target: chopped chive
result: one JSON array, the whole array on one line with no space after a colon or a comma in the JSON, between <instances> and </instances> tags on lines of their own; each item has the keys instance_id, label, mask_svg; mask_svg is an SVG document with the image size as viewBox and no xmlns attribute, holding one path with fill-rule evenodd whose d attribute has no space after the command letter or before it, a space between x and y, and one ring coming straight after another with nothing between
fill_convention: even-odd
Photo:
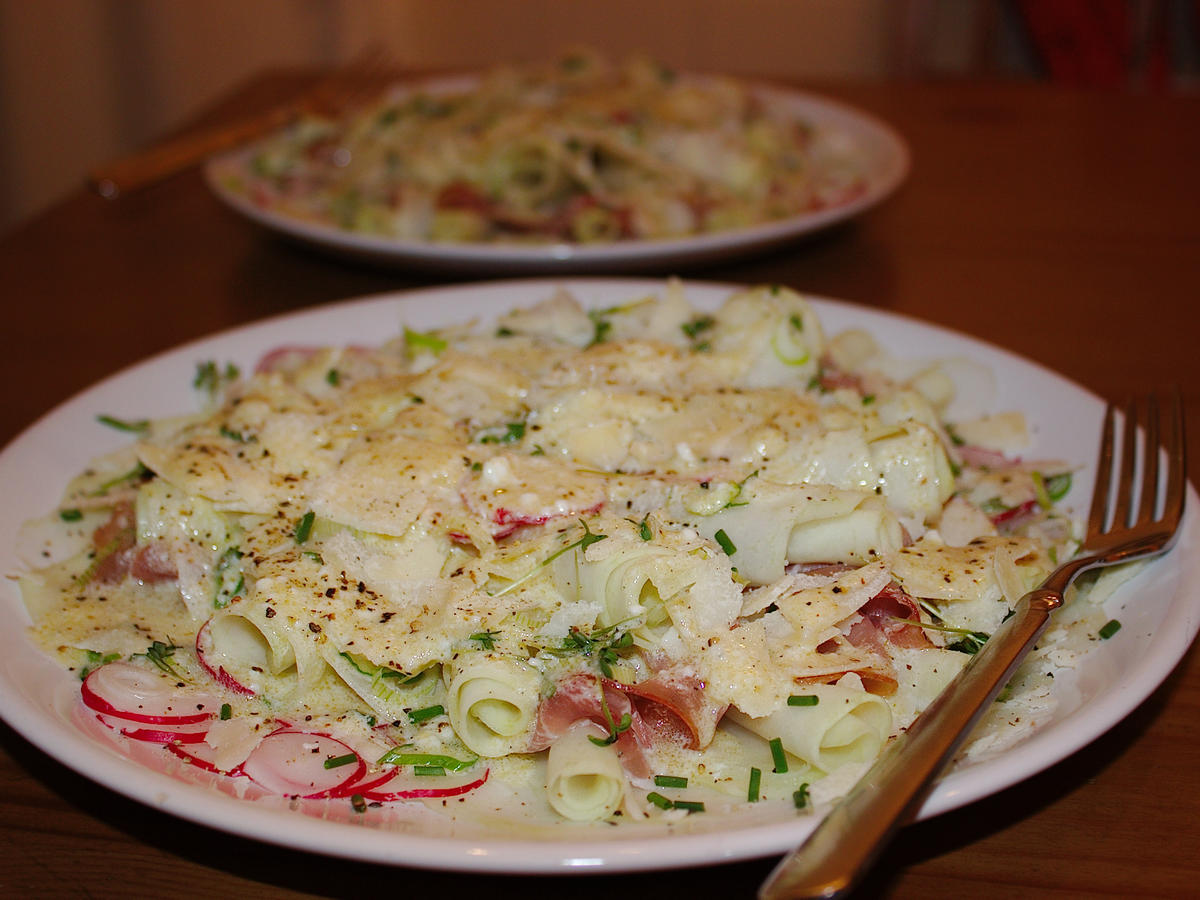
<instances>
[{"instance_id":1,"label":"chopped chive","mask_svg":"<svg viewBox=\"0 0 1200 900\"><path fill-rule=\"evenodd\" d=\"M112 653L103 655L96 651L90 650L84 650L87 662L79 671L79 678L82 682L96 667L101 666L114 661L120 658L120 653Z\"/></svg>"},{"instance_id":2,"label":"chopped chive","mask_svg":"<svg viewBox=\"0 0 1200 900\"><path fill-rule=\"evenodd\" d=\"M525 436L526 426L525 422L510 422L505 425L503 432L496 429L492 429L482 434L477 440L481 443L508 444L520 441Z\"/></svg>"},{"instance_id":3,"label":"chopped chive","mask_svg":"<svg viewBox=\"0 0 1200 900\"><path fill-rule=\"evenodd\" d=\"M437 356L448 347L448 342L433 332L419 332L404 328L404 342L411 351L426 350Z\"/></svg>"},{"instance_id":4,"label":"chopped chive","mask_svg":"<svg viewBox=\"0 0 1200 900\"><path fill-rule=\"evenodd\" d=\"M225 425L223 425L218 429L221 436L239 443L243 443L247 440L242 433L232 429Z\"/></svg>"},{"instance_id":5,"label":"chopped chive","mask_svg":"<svg viewBox=\"0 0 1200 900\"><path fill-rule=\"evenodd\" d=\"M121 419L110 415L102 414L97 416L97 421L108 426L120 431L139 433L145 432L150 426L150 421L147 419L131 420Z\"/></svg>"},{"instance_id":6,"label":"chopped chive","mask_svg":"<svg viewBox=\"0 0 1200 900\"><path fill-rule=\"evenodd\" d=\"M408 715L412 723L419 724L428 720L444 714L445 710L441 704L411 711Z\"/></svg>"},{"instance_id":7,"label":"chopped chive","mask_svg":"<svg viewBox=\"0 0 1200 900\"><path fill-rule=\"evenodd\" d=\"M818 705L819 701L819 696L815 695L790 695L787 700L787 705L794 707L805 707Z\"/></svg>"},{"instance_id":8,"label":"chopped chive","mask_svg":"<svg viewBox=\"0 0 1200 900\"><path fill-rule=\"evenodd\" d=\"M1072 474L1068 472L1052 476L1044 480L1045 490L1051 501L1057 501L1061 499L1070 491L1072 484Z\"/></svg>"},{"instance_id":9,"label":"chopped chive","mask_svg":"<svg viewBox=\"0 0 1200 900\"><path fill-rule=\"evenodd\" d=\"M780 774L788 772L788 764L785 752L780 738L774 738L769 741L769 745L774 765L774 772Z\"/></svg>"},{"instance_id":10,"label":"chopped chive","mask_svg":"<svg viewBox=\"0 0 1200 900\"><path fill-rule=\"evenodd\" d=\"M1107 640L1117 633L1122 628L1121 623L1117 620L1113 619L1108 621L1105 625L1100 628L1098 634L1101 639Z\"/></svg>"},{"instance_id":11,"label":"chopped chive","mask_svg":"<svg viewBox=\"0 0 1200 900\"><path fill-rule=\"evenodd\" d=\"M223 371L218 366L214 360L197 363L196 372L192 384L195 389L207 392L210 396L214 395L220 386L222 381L234 381L239 377L240 372L237 366L232 363L227 363Z\"/></svg>"},{"instance_id":12,"label":"chopped chive","mask_svg":"<svg viewBox=\"0 0 1200 900\"><path fill-rule=\"evenodd\" d=\"M966 632L961 639L947 645L946 649L962 652L972 655L976 654L983 646L989 638L989 634L982 632ZM951 631L949 626L944 626L935 630Z\"/></svg>"},{"instance_id":13,"label":"chopped chive","mask_svg":"<svg viewBox=\"0 0 1200 900\"><path fill-rule=\"evenodd\" d=\"M485 650L494 650L495 646L494 639L500 633L489 630L475 633L469 636L469 640L475 641L479 643L481 648Z\"/></svg>"},{"instance_id":14,"label":"chopped chive","mask_svg":"<svg viewBox=\"0 0 1200 900\"><path fill-rule=\"evenodd\" d=\"M694 340L701 333L711 328L716 324L716 320L711 316L704 315L682 324L680 327L687 338Z\"/></svg>"},{"instance_id":15,"label":"chopped chive","mask_svg":"<svg viewBox=\"0 0 1200 900\"><path fill-rule=\"evenodd\" d=\"M66 509L60 510L59 515L60 519L65 522L75 522L81 520L83 516L83 514L81 510L77 508Z\"/></svg>"},{"instance_id":16,"label":"chopped chive","mask_svg":"<svg viewBox=\"0 0 1200 900\"><path fill-rule=\"evenodd\" d=\"M666 775L655 775L653 780L655 785L660 787L675 788L686 788L689 780L685 777Z\"/></svg>"},{"instance_id":17,"label":"chopped chive","mask_svg":"<svg viewBox=\"0 0 1200 900\"><path fill-rule=\"evenodd\" d=\"M444 770L457 771L462 771L473 766L478 759L460 760L446 755L406 752L402 747L394 747L386 752L378 761L379 764L426 766L435 766Z\"/></svg>"},{"instance_id":18,"label":"chopped chive","mask_svg":"<svg viewBox=\"0 0 1200 900\"><path fill-rule=\"evenodd\" d=\"M653 531L648 523L647 518L643 518L639 524L639 535L642 541L650 541L653 537Z\"/></svg>"},{"instance_id":19,"label":"chopped chive","mask_svg":"<svg viewBox=\"0 0 1200 900\"><path fill-rule=\"evenodd\" d=\"M876 398L874 394L867 394L862 396L861 401L864 406L873 404Z\"/></svg>"},{"instance_id":20,"label":"chopped chive","mask_svg":"<svg viewBox=\"0 0 1200 900\"><path fill-rule=\"evenodd\" d=\"M358 756L354 753L349 753L344 755L335 757L327 758L324 762L324 769L330 769L337 768L354 763L358 760Z\"/></svg>"},{"instance_id":21,"label":"chopped chive","mask_svg":"<svg viewBox=\"0 0 1200 900\"><path fill-rule=\"evenodd\" d=\"M760 798L761 777L762 773L760 769L756 767L751 767L747 795L748 802L757 802Z\"/></svg>"},{"instance_id":22,"label":"chopped chive","mask_svg":"<svg viewBox=\"0 0 1200 900\"><path fill-rule=\"evenodd\" d=\"M367 808L367 803L364 797L360 794L355 794L350 797L352 807L356 813L365 813Z\"/></svg>"},{"instance_id":23,"label":"chopped chive","mask_svg":"<svg viewBox=\"0 0 1200 900\"><path fill-rule=\"evenodd\" d=\"M123 483L146 478L153 473L139 460L134 468L103 483L95 490L91 492L90 496L105 496L111 488Z\"/></svg>"},{"instance_id":24,"label":"chopped chive","mask_svg":"<svg viewBox=\"0 0 1200 900\"><path fill-rule=\"evenodd\" d=\"M649 792L646 798L649 802L661 809L666 810L672 808L674 804L667 798L656 792Z\"/></svg>"},{"instance_id":25,"label":"chopped chive","mask_svg":"<svg viewBox=\"0 0 1200 900\"><path fill-rule=\"evenodd\" d=\"M995 516L1007 512L1010 508L998 497L992 497L979 504L979 508L985 514L989 516Z\"/></svg>"},{"instance_id":26,"label":"chopped chive","mask_svg":"<svg viewBox=\"0 0 1200 900\"><path fill-rule=\"evenodd\" d=\"M232 709L230 703L223 703L220 708L219 717L221 721L226 721L230 719L232 715Z\"/></svg>"},{"instance_id":27,"label":"chopped chive","mask_svg":"<svg viewBox=\"0 0 1200 900\"><path fill-rule=\"evenodd\" d=\"M808 783L802 783L800 788L793 792L793 803L796 809L803 809L807 807L808 803Z\"/></svg>"},{"instance_id":28,"label":"chopped chive","mask_svg":"<svg viewBox=\"0 0 1200 900\"><path fill-rule=\"evenodd\" d=\"M732 556L736 551L736 547L723 529L718 529L714 536L714 539L722 549L726 555Z\"/></svg>"},{"instance_id":29,"label":"chopped chive","mask_svg":"<svg viewBox=\"0 0 1200 900\"><path fill-rule=\"evenodd\" d=\"M672 803L673 808L685 810L689 812L705 812L705 804L700 801L695 801L677 800Z\"/></svg>"},{"instance_id":30,"label":"chopped chive","mask_svg":"<svg viewBox=\"0 0 1200 900\"><path fill-rule=\"evenodd\" d=\"M295 539L296 543L301 544L305 543L309 538L315 519L315 513L310 509L301 519L295 531Z\"/></svg>"},{"instance_id":31,"label":"chopped chive","mask_svg":"<svg viewBox=\"0 0 1200 900\"><path fill-rule=\"evenodd\" d=\"M301 555L319 564L323 564L324 561L322 556L318 552L310 550L304 550Z\"/></svg>"},{"instance_id":32,"label":"chopped chive","mask_svg":"<svg viewBox=\"0 0 1200 900\"><path fill-rule=\"evenodd\" d=\"M428 765L419 765L413 767L413 774L416 776L445 776L446 771L443 767Z\"/></svg>"},{"instance_id":33,"label":"chopped chive","mask_svg":"<svg viewBox=\"0 0 1200 900\"><path fill-rule=\"evenodd\" d=\"M337 387L340 383L340 372L335 368L330 368L325 375L325 379L328 384Z\"/></svg>"}]
</instances>

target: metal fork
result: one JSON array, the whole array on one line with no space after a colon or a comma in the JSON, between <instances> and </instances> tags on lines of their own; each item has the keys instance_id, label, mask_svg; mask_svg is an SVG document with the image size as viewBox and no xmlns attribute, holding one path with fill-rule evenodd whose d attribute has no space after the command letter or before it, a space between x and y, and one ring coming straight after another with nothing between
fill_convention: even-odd
<instances>
[{"instance_id":1,"label":"metal fork","mask_svg":"<svg viewBox=\"0 0 1200 900\"><path fill-rule=\"evenodd\" d=\"M804 844L785 857L760 888L759 900L842 897L861 877L898 828L912 820L935 781L985 709L1044 630L1052 612L1063 604L1063 592L1083 571L1164 553L1173 545L1183 516L1187 483L1182 401L1177 390L1164 402L1153 396L1123 409L1120 448L1116 448L1118 411L1110 404L1105 414L1097 471L1086 536L1079 552L1019 601L1013 615L992 635L959 675L894 743L817 827Z\"/></svg>"},{"instance_id":2,"label":"metal fork","mask_svg":"<svg viewBox=\"0 0 1200 900\"><path fill-rule=\"evenodd\" d=\"M396 69L388 54L379 47L370 46L345 66L328 74L298 96L263 111L205 128L193 130L99 166L88 174L87 181L95 192L106 198L113 198L172 176L218 152L232 148L266 134L307 113L335 116L373 99Z\"/></svg>"}]
</instances>

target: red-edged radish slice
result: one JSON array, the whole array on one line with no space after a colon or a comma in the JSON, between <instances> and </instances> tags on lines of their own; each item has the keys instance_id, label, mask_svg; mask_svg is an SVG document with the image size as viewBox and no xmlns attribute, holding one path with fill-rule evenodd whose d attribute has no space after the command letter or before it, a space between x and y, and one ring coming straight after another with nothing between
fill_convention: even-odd
<instances>
[{"instance_id":1,"label":"red-edged radish slice","mask_svg":"<svg viewBox=\"0 0 1200 900\"><path fill-rule=\"evenodd\" d=\"M215 717L220 705L215 697L181 689L167 680L130 663L116 661L99 667L92 671L82 683L81 696L85 705L97 712L134 722L145 724L176 726L205 722Z\"/></svg>"},{"instance_id":2,"label":"red-edged radish slice","mask_svg":"<svg viewBox=\"0 0 1200 900\"><path fill-rule=\"evenodd\" d=\"M203 743L191 744L170 743L165 745L165 749L182 760L204 771L235 777L245 776L240 764L229 770L225 770L218 768L215 762L216 752L210 745Z\"/></svg>"},{"instance_id":3,"label":"red-edged radish slice","mask_svg":"<svg viewBox=\"0 0 1200 900\"><path fill-rule=\"evenodd\" d=\"M412 776L397 769L389 781L375 788L358 791L364 799L373 802L384 802L414 799L439 799L459 796L472 792L486 783L491 769L485 769L482 776L469 781L450 784L444 783L447 776ZM415 781L432 782L444 782L440 785L419 786Z\"/></svg>"},{"instance_id":4,"label":"red-edged radish slice","mask_svg":"<svg viewBox=\"0 0 1200 900\"><path fill-rule=\"evenodd\" d=\"M264 354L255 365L255 373L263 373L294 368L311 360L320 352L321 348L316 346L296 345L285 345L273 349Z\"/></svg>"},{"instance_id":5,"label":"red-edged radish slice","mask_svg":"<svg viewBox=\"0 0 1200 900\"><path fill-rule=\"evenodd\" d=\"M347 797L357 794L363 794L375 790L393 779L397 773L393 770L389 770L370 777L364 776L359 780L347 783L341 787L328 792L327 797Z\"/></svg>"},{"instance_id":6,"label":"red-edged radish slice","mask_svg":"<svg viewBox=\"0 0 1200 900\"><path fill-rule=\"evenodd\" d=\"M283 795L311 798L331 796L345 785L361 781L367 765L354 750L344 743L328 735L294 731L277 731L267 736L242 764L241 770L264 789ZM353 755L353 763L326 768L326 761L339 759Z\"/></svg>"},{"instance_id":7,"label":"red-edged radish slice","mask_svg":"<svg viewBox=\"0 0 1200 900\"><path fill-rule=\"evenodd\" d=\"M210 664L209 659L212 655L213 649L211 637L208 632L211 618L203 623L196 635L195 644L196 656L203 669L212 677L217 684L231 691L247 696L251 696L255 694L254 690L236 680L223 666Z\"/></svg>"},{"instance_id":8,"label":"red-edged radish slice","mask_svg":"<svg viewBox=\"0 0 1200 900\"><path fill-rule=\"evenodd\" d=\"M460 488L463 501L476 516L491 523L492 536L498 539L508 536L523 526L540 525L554 519L592 515L602 508L607 497L607 487L601 476L572 471L568 477L559 466L547 460L513 453L501 453L485 461L478 477L469 477Z\"/></svg>"},{"instance_id":9,"label":"red-edged radish slice","mask_svg":"<svg viewBox=\"0 0 1200 900\"><path fill-rule=\"evenodd\" d=\"M205 740L209 722L184 724L177 727L158 726L154 727L143 727L128 720L96 712L97 719L106 726L124 736L132 739L154 743L169 744L174 742L183 743L198 743Z\"/></svg>"}]
</instances>

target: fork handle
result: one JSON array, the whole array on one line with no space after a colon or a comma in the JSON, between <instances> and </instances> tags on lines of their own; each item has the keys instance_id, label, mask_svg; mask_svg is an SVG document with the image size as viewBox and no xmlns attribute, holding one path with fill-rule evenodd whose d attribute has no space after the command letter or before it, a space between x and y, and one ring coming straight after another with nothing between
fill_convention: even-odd
<instances>
[{"instance_id":1,"label":"fork handle","mask_svg":"<svg viewBox=\"0 0 1200 900\"><path fill-rule=\"evenodd\" d=\"M202 161L213 154L251 140L285 124L295 115L295 110L288 108L276 108L209 128L201 128L101 165L88 174L87 182L102 197L112 198L169 177Z\"/></svg>"},{"instance_id":2,"label":"fork handle","mask_svg":"<svg viewBox=\"0 0 1200 900\"><path fill-rule=\"evenodd\" d=\"M1003 623L958 675L862 777L855 787L835 806L802 845L785 857L761 886L759 900L797 900L801 898L831 898L841 896L855 884L898 828L912 820L933 784L989 703L993 700L1046 627L1051 612L1062 605L1062 594L1056 590L1041 588L1025 595L1017 604L1013 615Z\"/></svg>"}]
</instances>

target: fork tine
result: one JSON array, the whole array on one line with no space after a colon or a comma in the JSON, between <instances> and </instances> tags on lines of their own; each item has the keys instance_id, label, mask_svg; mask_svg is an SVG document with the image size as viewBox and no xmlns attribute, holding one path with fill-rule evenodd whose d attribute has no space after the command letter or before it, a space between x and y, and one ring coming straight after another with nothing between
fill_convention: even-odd
<instances>
[{"instance_id":1,"label":"fork tine","mask_svg":"<svg viewBox=\"0 0 1200 900\"><path fill-rule=\"evenodd\" d=\"M1163 518L1169 522L1178 522L1182 520L1187 482L1187 464L1186 439L1183 423L1182 393L1175 387L1170 404L1170 417L1166 444L1169 470L1163 513Z\"/></svg>"},{"instance_id":2,"label":"fork tine","mask_svg":"<svg viewBox=\"0 0 1200 900\"><path fill-rule=\"evenodd\" d=\"M1160 411L1157 397L1152 394L1146 398L1145 404L1147 413L1144 428L1144 439L1142 457L1142 477L1140 493L1140 507L1135 524L1142 525L1155 521L1158 500L1160 443Z\"/></svg>"},{"instance_id":3,"label":"fork tine","mask_svg":"<svg viewBox=\"0 0 1200 900\"><path fill-rule=\"evenodd\" d=\"M1106 529L1107 516L1111 483L1111 475L1114 450L1115 420L1115 407L1110 402L1106 409L1103 423L1094 490L1087 527L1087 534L1092 535L1102 534Z\"/></svg>"},{"instance_id":4,"label":"fork tine","mask_svg":"<svg viewBox=\"0 0 1200 900\"><path fill-rule=\"evenodd\" d=\"M1124 528L1130 525L1136 483L1135 476L1138 458L1138 428L1139 406L1136 400L1131 400L1124 407L1123 416L1122 440L1118 465L1119 470L1111 524L1112 529Z\"/></svg>"}]
</instances>

